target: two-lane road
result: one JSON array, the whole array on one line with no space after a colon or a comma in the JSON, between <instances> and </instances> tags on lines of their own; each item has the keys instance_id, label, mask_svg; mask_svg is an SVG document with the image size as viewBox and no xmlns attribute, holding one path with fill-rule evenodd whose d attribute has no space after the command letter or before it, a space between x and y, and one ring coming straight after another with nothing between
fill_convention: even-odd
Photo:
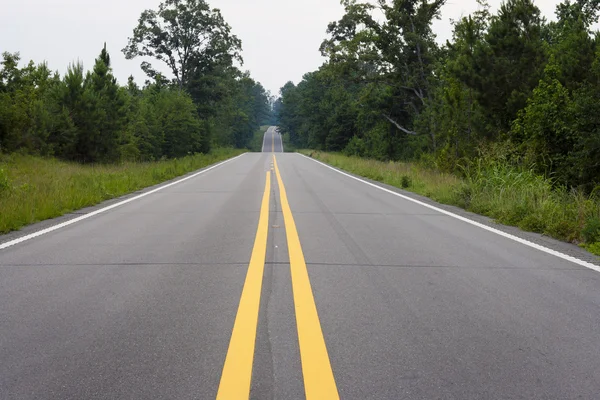
<instances>
[{"instance_id":1,"label":"two-lane road","mask_svg":"<svg viewBox=\"0 0 600 400\"><path fill-rule=\"evenodd\" d=\"M282 138L276 127L271 126L267 130L264 136L263 143L262 152L283 152L283 143Z\"/></svg>"},{"instance_id":2,"label":"two-lane road","mask_svg":"<svg viewBox=\"0 0 600 400\"><path fill-rule=\"evenodd\" d=\"M600 272L564 259L356 180L300 155L282 153L280 137L272 127L266 132L263 153L246 154L187 180L54 231L0 250L0 399L211 399L218 398L296 399L600 399Z\"/></svg>"}]
</instances>

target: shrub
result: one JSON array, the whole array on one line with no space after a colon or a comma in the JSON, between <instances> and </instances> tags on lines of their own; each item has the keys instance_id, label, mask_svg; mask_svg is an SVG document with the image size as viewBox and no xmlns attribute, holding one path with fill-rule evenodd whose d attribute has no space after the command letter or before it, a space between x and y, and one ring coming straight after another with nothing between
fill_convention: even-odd
<instances>
[{"instance_id":1,"label":"shrub","mask_svg":"<svg viewBox=\"0 0 600 400\"><path fill-rule=\"evenodd\" d=\"M401 187L405 189L406 189L412 186L412 181L410 177L405 175L401 177Z\"/></svg>"},{"instance_id":2,"label":"shrub","mask_svg":"<svg viewBox=\"0 0 600 400\"><path fill-rule=\"evenodd\" d=\"M593 218L588 219L582 231L582 235L586 243L593 243L600 242L600 218L596 217L591 217Z\"/></svg>"},{"instance_id":3,"label":"shrub","mask_svg":"<svg viewBox=\"0 0 600 400\"><path fill-rule=\"evenodd\" d=\"M358 156L360 157L365 155L366 149L364 141L360 138L354 135L350 140L347 145L343 150L343 154L347 156Z\"/></svg>"}]
</instances>

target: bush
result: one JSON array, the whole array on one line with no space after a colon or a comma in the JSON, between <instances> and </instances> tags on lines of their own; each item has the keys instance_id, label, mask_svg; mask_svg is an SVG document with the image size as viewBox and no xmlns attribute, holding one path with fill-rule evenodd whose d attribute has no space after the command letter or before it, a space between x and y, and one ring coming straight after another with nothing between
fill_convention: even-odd
<instances>
[{"instance_id":1,"label":"bush","mask_svg":"<svg viewBox=\"0 0 600 400\"><path fill-rule=\"evenodd\" d=\"M600 257L600 242L595 242L597 243L593 243L587 246L586 247L587 250L596 255L599 255Z\"/></svg>"},{"instance_id":2,"label":"bush","mask_svg":"<svg viewBox=\"0 0 600 400\"><path fill-rule=\"evenodd\" d=\"M600 218L596 217L591 217L593 218L588 219L585 226L582 231L582 235L586 243L593 243L600 242Z\"/></svg>"},{"instance_id":3,"label":"bush","mask_svg":"<svg viewBox=\"0 0 600 400\"><path fill-rule=\"evenodd\" d=\"M401 187L405 189L410 188L408 187L412 186L412 182L411 178L405 175L401 177Z\"/></svg>"},{"instance_id":4,"label":"bush","mask_svg":"<svg viewBox=\"0 0 600 400\"><path fill-rule=\"evenodd\" d=\"M343 151L343 154L347 156L356 156L361 157L365 155L366 149L364 141L360 138L356 136L353 136Z\"/></svg>"}]
</instances>

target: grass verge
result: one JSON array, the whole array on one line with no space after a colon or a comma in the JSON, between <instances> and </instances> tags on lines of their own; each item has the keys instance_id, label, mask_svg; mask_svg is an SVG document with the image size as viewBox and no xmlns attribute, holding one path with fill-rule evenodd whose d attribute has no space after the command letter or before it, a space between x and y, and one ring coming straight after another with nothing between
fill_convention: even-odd
<instances>
[{"instance_id":1,"label":"grass verge","mask_svg":"<svg viewBox=\"0 0 600 400\"><path fill-rule=\"evenodd\" d=\"M200 154L171 160L143 163L126 163L115 165L85 165L64 162L54 159L14 154L0 156L0 234L19 229L29 224L58 216L154 185L240 154L245 151L234 149L217 149L207 154Z\"/></svg>"},{"instance_id":2,"label":"grass verge","mask_svg":"<svg viewBox=\"0 0 600 400\"><path fill-rule=\"evenodd\" d=\"M488 216L503 224L517 226L523 230L541 233L562 240L578 244L595 254L600 256L600 199L596 196L589 197L577 192L554 186L551 181L530 170L519 170L503 162L478 160L469 170L465 171L465 178L424 167L416 163L386 162L347 156L341 154L304 150L299 152L351 173L423 195L443 204L455 205L476 213Z\"/></svg>"}]
</instances>

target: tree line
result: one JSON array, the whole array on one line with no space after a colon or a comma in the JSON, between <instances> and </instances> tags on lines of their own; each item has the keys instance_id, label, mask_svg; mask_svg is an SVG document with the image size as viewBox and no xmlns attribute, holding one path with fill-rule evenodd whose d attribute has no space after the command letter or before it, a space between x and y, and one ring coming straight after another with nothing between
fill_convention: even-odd
<instances>
[{"instance_id":1,"label":"tree line","mask_svg":"<svg viewBox=\"0 0 600 400\"><path fill-rule=\"evenodd\" d=\"M261 85L234 65L242 63L241 44L217 9L211 9L204 0L166 0L155 10L144 10L123 52L127 58L144 57L141 67L149 77L142 88L130 77L126 85L120 85L113 74L110 57L105 44L91 70L86 72L80 62L71 64L64 75L51 71L46 62L35 65L33 61L20 68L19 53L3 52L0 68L0 152L7 153L21 151L81 162L113 162L125 160L148 161L208 152L213 147L247 147L260 125L272 122L270 94ZM165 64L174 77L169 79L147 60Z\"/></svg>"},{"instance_id":2,"label":"tree line","mask_svg":"<svg viewBox=\"0 0 600 400\"><path fill-rule=\"evenodd\" d=\"M444 170L457 171L483 156L498 157L547 175L559 184L591 191L600 184L600 62L599 33L591 28L598 16L600 0L566 0L556 7L556 19L548 22L532 0L506 0L494 14L485 0L478 0L478 11L453 22L453 37L443 45L437 44L432 26L446 0L375 0L371 2L344 0L345 14L340 20L329 24L326 38L319 49L328 60L320 69L306 74L298 85L288 82L281 90L275 107L281 129L296 146L333 151L385 160L425 160Z\"/></svg>"}]
</instances>

